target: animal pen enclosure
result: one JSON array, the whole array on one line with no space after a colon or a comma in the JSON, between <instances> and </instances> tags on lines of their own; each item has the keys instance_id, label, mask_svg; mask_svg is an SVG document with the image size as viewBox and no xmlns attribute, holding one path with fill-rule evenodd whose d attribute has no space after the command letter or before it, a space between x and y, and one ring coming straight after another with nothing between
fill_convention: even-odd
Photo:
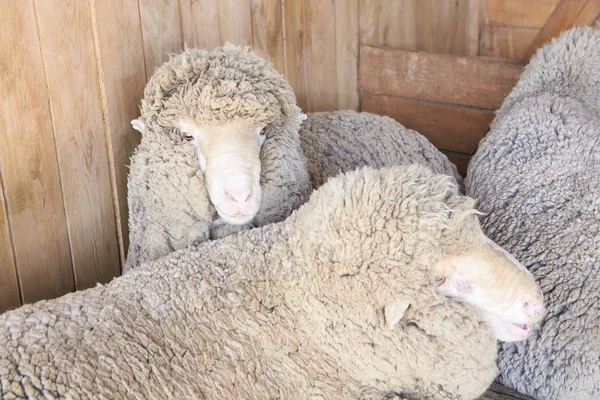
<instances>
[{"instance_id":1,"label":"animal pen enclosure","mask_svg":"<svg viewBox=\"0 0 600 400\"><path fill-rule=\"evenodd\" d=\"M0 141L0 311L108 281L119 274L128 243L126 186L128 159L139 141L139 134L131 128L130 121L137 117L144 85L157 66L185 46L211 48L227 41L251 45L286 75L296 93L299 105L305 112L341 109L354 109L388 115L424 134L463 171L498 108L534 51L565 28L597 23L600 7L599 0L390 0L235 0L94 0L75 2L52 0L8 0L0 2L0 19L3 28L0 43L0 83L3 89Z\"/></svg>"}]
</instances>

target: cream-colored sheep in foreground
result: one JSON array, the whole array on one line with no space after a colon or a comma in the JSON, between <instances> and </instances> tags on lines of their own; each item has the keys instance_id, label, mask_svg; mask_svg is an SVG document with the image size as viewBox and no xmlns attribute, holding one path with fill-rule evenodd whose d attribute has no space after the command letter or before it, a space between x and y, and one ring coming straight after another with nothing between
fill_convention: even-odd
<instances>
[{"instance_id":1,"label":"cream-colored sheep in foreground","mask_svg":"<svg viewBox=\"0 0 600 400\"><path fill-rule=\"evenodd\" d=\"M377 170L365 168L334 178L313 194L311 200L283 222L251 230L180 251L136 269L106 285L70 294L61 298L25 306L0 316L0 392L5 400L17 397L121 398L288 399L375 399L396 391L408 398L474 399L484 391L496 376L496 341L483 313L470 305L436 294L435 284L442 284L438 290L466 288L465 293L476 294L483 309L504 311L534 295L534 290L495 292L493 282L475 282L496 266L488 261L496 252L481 231L471 199L461 196L449 176L436 175L424 167L412 166ZM508 268L503 278L515 281L517 268Z\"/></svg>"}]
</instances>

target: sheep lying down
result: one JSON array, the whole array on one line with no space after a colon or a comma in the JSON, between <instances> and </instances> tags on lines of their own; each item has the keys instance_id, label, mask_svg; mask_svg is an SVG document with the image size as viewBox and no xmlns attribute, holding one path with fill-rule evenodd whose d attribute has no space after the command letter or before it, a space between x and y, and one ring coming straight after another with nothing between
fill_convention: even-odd
<instances>
[{"instance_id":1,"label":"sheep lying down","mask_svg":"<svg viewBox=\"0 0 600 400\"><path fill-rule=\"evenodd\" d=\"M517 265L482 234L471 199L458 194L457 186L448 176L435 174L421 165L374 170L367 167L332 179L312 195L311 200L284 221L192 247L144 265L104 286L25 306L0 316L0 392L5 400L27 395L31 398L87 398L322 399L379 398L396 392L408 398L474 399L484 391L497 375L495 334L520 339L519 325L534 325L543 311L539 289L528 273ZM442 293L465 300L459 301L445 297Z\"/></svg>"}]
</instances>

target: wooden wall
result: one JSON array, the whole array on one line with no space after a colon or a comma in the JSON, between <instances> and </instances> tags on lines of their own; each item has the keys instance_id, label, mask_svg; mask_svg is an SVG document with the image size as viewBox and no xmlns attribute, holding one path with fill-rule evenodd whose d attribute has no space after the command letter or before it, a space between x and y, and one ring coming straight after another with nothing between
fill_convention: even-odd
<instances>
[{"instance_id":1,"label":"wooden wall","mask_svg":"<svg viewBox=\"0 0 600 400\"><path fill-rule=\"evenodd\" d=\"M428 97L418 88L408 95L401 84L382 96L376 89L377 76L359 78L359 48L376 57L379 48L473 57L488 56L512 61L491 61L497 70L495 89L508 90L519 64L526 62L533 50L568 26L593 23L600 12L600 0L365 0L4 0L0 2L0 85L3 95L0 101L0 311L111 280L120 270L128 244L126 188L128 159L140 139L128 121L138 116L138 107L145 83L158 65L185 46L213 47L226 41L251 45L289 78L304 111L347 109L364 109L392 116L409 126L416 125L463 167L503 96L503 91L484 105L451 103L456 100ZM460 65L460 58L441 59L439 65L425 59L430 83L443 76L448 65ZM422 123L441 107L455 125ZM486 61L477 61L482 75L472 82L485 84ZM471 71L453 69L446 78L459 79ZM391 57L412 57L409 52L383 54L388 63Z\"/></svg>"}]
</instances>

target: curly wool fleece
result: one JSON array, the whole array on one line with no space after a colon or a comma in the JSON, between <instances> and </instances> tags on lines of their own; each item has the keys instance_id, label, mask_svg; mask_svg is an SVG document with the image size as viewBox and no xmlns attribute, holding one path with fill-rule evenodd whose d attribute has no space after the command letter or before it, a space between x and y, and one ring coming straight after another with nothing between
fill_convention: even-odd
<instances>
[{"instance_id":1,"label":"curly wool fleece","mask_svg":"<svg viewBox=\"0 0 600 400\"><path fill-rule=\"evenodd\" d=\"M470 164L466 181L467 193L478 200L479 208L487 214L481 221L487 235L522 261L536 277L544 293L548 312L540 327L527 342L502 344L499 360L502 383L523 393L544 400L569 399L577 400L600 399L600 93L600 29L578 28L566 32L537 52L497 114L489 134L484 138Z\"/></svg>"},{"instance_id":2,"label":"curly wool fleece","mask_svg":"<svg viewBox=\"0 0 600 400\"><path fill-rule=\"evenodd\" d=\"M300 138L302 149L307 161L308 170L313 188L319 188L328 178L365 166L378 168L414 164L427 166L437 173L445 174L453 178L462 190L462 179L454 165L426 137L415 131L407 128L391 118L368 113L349 110L311 113L300 128Z\"/></svg>"},{"instance_id":3,"label":"curly wool fleece","mask_svg":"<svg viewBox=\"0 0 600 400\"><path fill-rule=\"evenodd\" d=\"M311 190L304 157L301 150L298 135L300 110L296 105L294 93L285 78L269 63L248 48L227 44L212 51L189 49L172 58L157 69L145 88L140 114L146 126L141 142L132 157L128 185L130 244L124 272L149 260L154 260L171 252L208 239L224 236L246 227L227 225L211 232L215 210L209 199L202 174L192 146L185 145L174 126L181 118L191 118L198 124L223 122L237 119L266 125L267 138L260 152L262 198L261 207L253 222L257 226L283 220L308 199Z\"/></svg>"},{"instance_id":4,"label":"curly wool fleece","mask_svg":"<svg viewBox=\"0 0 600 400\"><path fill-rule=\"evenodd\" d=\"M471 199L457 195L457 187L448 176L434 174L425 167L413 166L379 170L363 169L332 179L315 192L308 203L283 222L251 230L177 252L136 269L104 286L69 294L61 298L25 306L0 316L0 394L7 399L21 397L113 398L294 399L381 399L393 391L412 399L476 399L496 377L496 341L479 310L436 294L432 267L446 250L450 254L481 235ZM412 302L403 320L391 330L385 326L382 308L387 302L400 297Z\"/></svg>"}]
</instances>

